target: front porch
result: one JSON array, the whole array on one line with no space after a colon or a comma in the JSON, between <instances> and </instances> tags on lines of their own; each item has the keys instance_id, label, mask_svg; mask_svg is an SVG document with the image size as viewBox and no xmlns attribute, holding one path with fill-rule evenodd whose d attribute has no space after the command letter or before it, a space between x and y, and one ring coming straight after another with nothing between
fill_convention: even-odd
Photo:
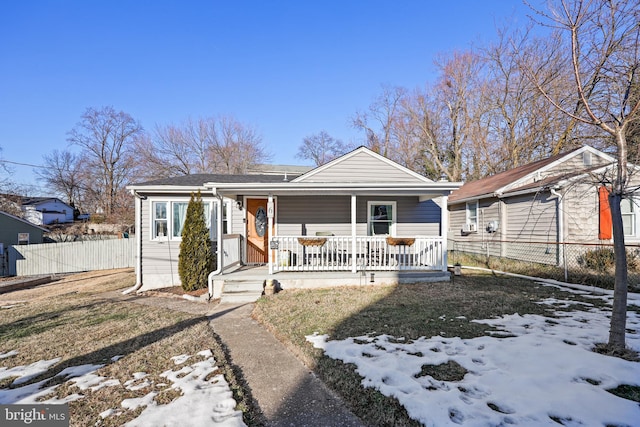
<instances>
[{"instance_id":1,"label":"front porch","mask_svg":"<svg viewBox=\"0 0 640 427\"><path fill-rule=\"evenodd\" d=\"M213 278L211 294L214 298L221 298L222 302L252 302L258 299L262 294L264 285L266 280L276 280L282 289L288 289L301 288L306 289L337 286L358 286L390 284L424 283L450 281L450 271L418 270L373 271L364 268L355 273L348 271L283 271L276 274L270 274L268 265L260 266L236 266L227 270Z\"/></svg>"},{"instance_id":2,"label":"front porch","mask_svg":"<svg viewBox=\"0 0 640 427\"><path fill-rule=\"evenodd\" d=\"M350 236L316 235L318 236L273 236L270 241L271 256L269 266L269 273L290 272L326 272L349 271L353 273L361 272L404 271L446 271L446 261L444 239L438 236L426 237Z\"/></svg>"}]
</instances>

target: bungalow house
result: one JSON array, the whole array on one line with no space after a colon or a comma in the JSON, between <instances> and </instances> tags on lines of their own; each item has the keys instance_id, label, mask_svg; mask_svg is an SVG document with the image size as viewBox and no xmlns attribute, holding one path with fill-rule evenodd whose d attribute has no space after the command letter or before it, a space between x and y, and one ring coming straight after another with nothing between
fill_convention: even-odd
<instances>
[{"instance_id":1,"label":"bungalow house","mask_svg":"<svg viewBox=\"0 0 640 427\"><path fill-rule=\"evenodd\" d=\"M73 207L57 198L47 197L34 197L30 198L23 198L22 203L22 209L24 213L24 217L30 222L37 225L48 225L56 223L70 223L74 221L74 209Z\"/></svg>"},{"instance_id":2,"label":"bungalow house","mask_svg":"<svg viewBox=\"0 0 640 427\"><path fill-rule=\"evenodd\" d=\"M324 165L297 176L293 174L215 175L191 175L135 184L128 187L135 199L138 252L137 263L137 289L144 290L180 284L177 266L181 231L190 194L200 190L205 206L205 213L211 225L211 238L215 243L218 265L209 278L224 287L223 279L231 277L231 271L239 266L261 266L261 279L276 278L281 283L290 286L309 286L305 279L316 278L316 285L328 285L327 274L333 274L339 283L358 283L366 273L367 281L382 282L400 281L403 273L437 273L438 278L447 277L447 196L463 184L443 181L434 182L364 147L360 147Z\"/></svg>"},{"instance_id":3,"label":"bungalow house","mask_svg":"<svg viewBox=\"0 0 640 427\"><path fill-rule=\"evenodd\" d=\"M449 249L486 255L560 266L575 263L577 257L591 245L612 244L610 213L604 177L611 177L615 164L615 158L588 146L583 147L515 168L480 180L469 182L451 194L448 200L449 210ZM636 215L637 205L630 199L623 199L622 207L625 229L625 242L630 243L640 243L640 216ZM570 243L581 244L570 247Z\"/></svg>"},{"instance_id":4,"label":"bungalow house","mask_svg":"<svg viewBox=\"0 0 640 427\"><path fill-rule=\"evenodd\" d=\"M0 210L0 276L15 274L14 268L10 268L9 261L9 249L12 245L35 244L43 243L43 235L47 230L39 226L33 224L25 220Z\"/></svg>"}]
</instances>

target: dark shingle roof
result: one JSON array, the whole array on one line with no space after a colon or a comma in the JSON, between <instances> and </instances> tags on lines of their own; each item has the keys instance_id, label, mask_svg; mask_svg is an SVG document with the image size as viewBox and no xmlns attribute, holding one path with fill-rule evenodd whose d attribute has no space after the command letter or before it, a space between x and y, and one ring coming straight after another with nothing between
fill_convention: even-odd
<instances>
[{"instance_id":1,"label":"dark shingle roof","mask_svg":"<svg viewBox=\"0 0 640 427\"><path fill-rule=\"evenodd\" d=\"M188 175L158 179L141 183L133 184L135 186L157 186L161 185L174 186L197 187L209 182L226 183L272 183L285 181L284 175L261 175L255 174L239 175L217 174L194 174ZM287 181L294 178L298 175L287 175Z\"/></svg>"},{"instance_id":2,"label":"dark shingle roof","mask_svg":"<svg viewBox=\"0 0 640 427\"><path fill-rule=\"evenodd\" d=\"M25 197L23 198L22 199L22 205L36 205L44 202L51 201L58 201L62 203L66 203L59 199L54 197Z\"/></svg>"}]
</instances>

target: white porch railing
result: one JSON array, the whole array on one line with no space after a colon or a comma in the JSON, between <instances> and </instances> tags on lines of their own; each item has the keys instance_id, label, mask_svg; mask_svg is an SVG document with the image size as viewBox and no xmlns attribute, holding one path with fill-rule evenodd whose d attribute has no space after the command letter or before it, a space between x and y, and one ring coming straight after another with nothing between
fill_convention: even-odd
<instances>
[{"instance_id":1,"label":"white porch railing","mask_svg":"<svg viewBox=\"0 0 640 427\"><path fill-rule=\"evenodd\" d=\"M444 249L443 240L440 236L428 237L395 238L390 243L386 237L376 236L358 236L354 239L350 236L274 236L272 242L271 247L274 253L273 272L288 271L359 271L436 270L443 271L446 267L444 263Z\"/></svg>"}]
</instances>

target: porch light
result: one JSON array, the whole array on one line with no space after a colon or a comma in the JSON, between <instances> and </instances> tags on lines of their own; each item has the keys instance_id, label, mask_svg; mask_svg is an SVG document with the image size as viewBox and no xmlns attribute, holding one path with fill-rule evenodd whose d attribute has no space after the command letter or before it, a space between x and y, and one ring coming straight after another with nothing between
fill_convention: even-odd
<instances>
[{"instance_id":1,"label":"porch light","mask_svg":"<svg viewBox=\"0 0 640 427\"><path fill-rule=\"evenodd\" d=\"M375 273L371 273L370 276L370 282L373 283L375 282Z\"/></svg>"}]
</instances>

